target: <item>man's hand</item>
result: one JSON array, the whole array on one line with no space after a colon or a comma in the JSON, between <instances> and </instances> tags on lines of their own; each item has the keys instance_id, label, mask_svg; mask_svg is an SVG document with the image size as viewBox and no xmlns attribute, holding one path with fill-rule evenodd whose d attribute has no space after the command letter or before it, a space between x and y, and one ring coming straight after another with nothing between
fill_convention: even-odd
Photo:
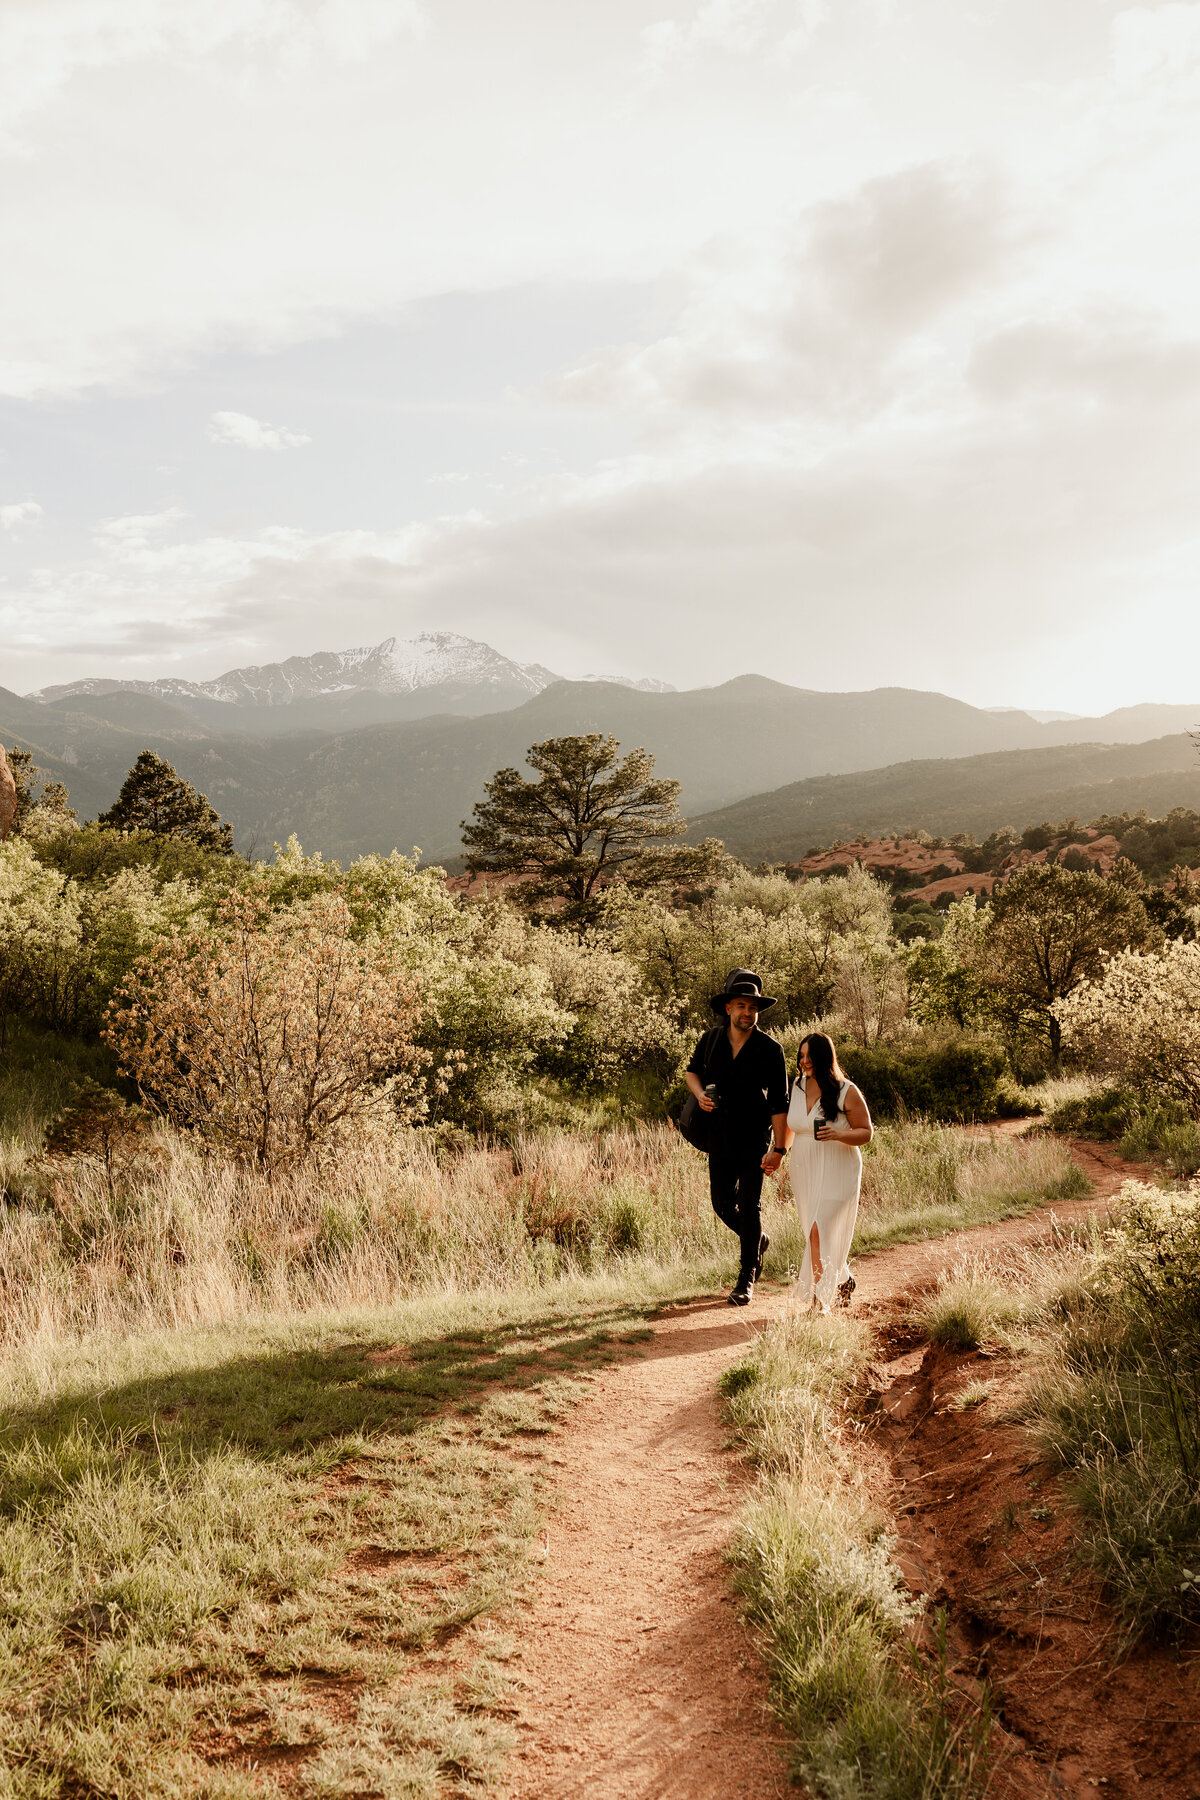
<instances>
[{"instance_id":1,"label":"man's hand","mask_svg":"<svg viewBox=\"0 0 1200 1800\"><path fill-rule=\"evenodd\" d=\"M700 1109L706 1112L711 1112L715 1110L717 1101L706 1093L701 1093L698 1097L698 1102Z\"/></svg>"},{"instance_id":2,"label":"man's hand","mask_svg":"<svg viewBox=\"0 0 1200 1800\"><path fill-rule=\"evenodd\" d=\"M762 1158L761 1167L764 1173L771 1174L777 1172L783 1161L782 1153L773 1149L769 1149Z\"/></svg>"}]
</instances>

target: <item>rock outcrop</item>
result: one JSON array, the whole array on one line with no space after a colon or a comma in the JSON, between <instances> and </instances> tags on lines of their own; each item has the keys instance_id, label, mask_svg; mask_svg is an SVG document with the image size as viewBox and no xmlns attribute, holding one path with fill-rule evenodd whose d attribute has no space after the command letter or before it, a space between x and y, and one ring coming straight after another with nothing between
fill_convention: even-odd
<instances>
[{"instance_id":1,"label":"rock outcrop","mask_svg":"<svg viewBox=\"0 0 1200 1800\"><path fill-rule=\"evenodd\" d=\"M17 790L15 781L2 745L0 745L0 843L7 839L16 813L17 803Z\"/></svg>"}]
</instances>

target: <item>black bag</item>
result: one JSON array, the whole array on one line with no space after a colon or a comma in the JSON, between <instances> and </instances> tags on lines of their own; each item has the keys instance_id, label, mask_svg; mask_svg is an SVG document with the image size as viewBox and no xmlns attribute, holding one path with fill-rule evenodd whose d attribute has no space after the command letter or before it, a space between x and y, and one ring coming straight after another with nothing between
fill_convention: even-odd
<instances>
[{"instance_id":1,"label":"black bag","mask_svg":"<svg viewBox=\"0 0 1200 1800\"><path fill-rule=\"evenodd\" d=\"M674 1120L677 1129L687 1142L703 1154L709 1154L714 1145L717 1130L716 1115L701 1108L697 1096L689 1090ZM704 1035L701 1059L702 1071L706 1076L711 1056L723 1027L719 1026Z\"/></svg>"}]
</instances>

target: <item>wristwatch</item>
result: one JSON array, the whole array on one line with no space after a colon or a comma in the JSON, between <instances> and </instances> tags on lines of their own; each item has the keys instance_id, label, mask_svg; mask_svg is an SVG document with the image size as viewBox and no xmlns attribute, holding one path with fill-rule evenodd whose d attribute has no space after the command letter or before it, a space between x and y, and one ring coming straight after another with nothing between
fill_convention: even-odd
<instances>
[{"instance_id":1,"label":"wristwatch","mask_svg":"<svg viewBox=\"0 0 1200 1800\"><path fill-rule=\"evenodd\" d=\"M779 1146L773 1143L770 1147L771 1153L778 1155L782 1157L788 1155L788 1147L784 1146Z\"/></svg>"}]
</instances>

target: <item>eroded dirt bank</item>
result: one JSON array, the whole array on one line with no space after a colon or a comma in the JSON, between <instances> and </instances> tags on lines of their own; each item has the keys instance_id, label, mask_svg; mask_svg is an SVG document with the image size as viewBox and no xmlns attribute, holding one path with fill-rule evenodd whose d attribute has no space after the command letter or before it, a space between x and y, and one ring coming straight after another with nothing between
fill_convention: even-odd
<instances>
[{"instance_id":1,"label":"eroded dirt bank","mask_svg":"<svg viewBox=\"0 0 1200 1800\"><path fill-rule=\"evenodd\" d=\"M732 1604L724 1552L749 1474L728 1446L716 1384L719 1374L788 1303L784 1290L762 1288L749 1314L709 1298L664 1312L645 1356L603 1374L559 1443L561 1503L550 1527L545 1580L523 1635L524 1714L510 1783L514 1800L717 1800L739 1795L766 1800L792 1792L757 1657ZM1115 1633L1100 1596L1066 1562L1071 1523L1048 1471L1038 1469L1020 1432L997 1421L999 1404L968 1412L951 1408L955 1387L985 1371L1002 1388L1003 1359L930 1351L905 1332L904 1313L913 1296L966 1253L1037 1243L1052 1230L1049 1208L1028 1217L874 1254L858 1263L856 1301L881 1334L878 1367L862 1413L880 1475L880 1499L896 1519L901 1562L914 1588L948 1610L953 1679L969 1695L986 1678L1000 1716L1007 1767L996 1789L1015 1795L1135 1794L1170 1800L1200 1800L1200 1689L1196 1663L1161 1650L1114 1661ZM1093 1199L1052 1209L1065 1222L1105 1205L1134 1167L1090 1144L1077 1151L1097 1187Z\"/></svg>"}]
</instances>

